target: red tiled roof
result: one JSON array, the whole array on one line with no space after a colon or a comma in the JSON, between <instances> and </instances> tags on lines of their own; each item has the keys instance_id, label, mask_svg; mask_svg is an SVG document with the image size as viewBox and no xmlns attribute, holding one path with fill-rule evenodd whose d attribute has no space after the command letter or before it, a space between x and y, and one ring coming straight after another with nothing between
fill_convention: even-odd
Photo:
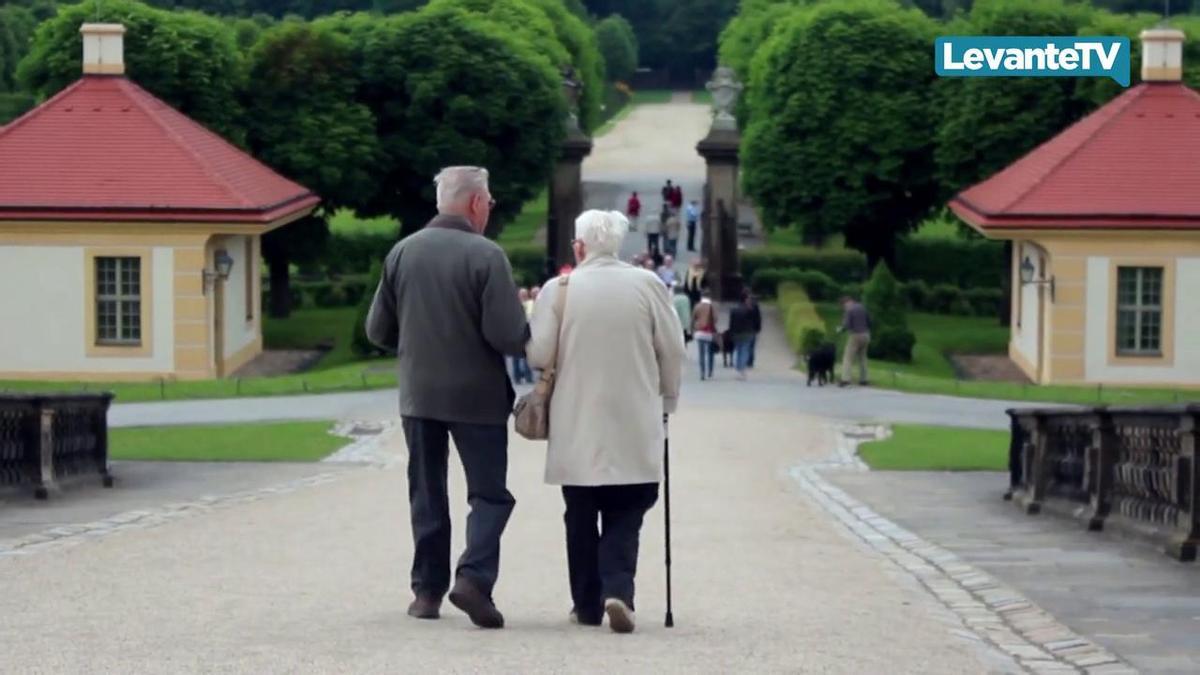
<instances>
[{"instance_id":1,"label":"red tiled roof","mask_svg":"<svg viewBox=\"0 0 1200 675\"><path fill-rule=\"evenodd\" d=\"M124 77L88 75L79 80L37 108L0 129L0 220L54 219L77 220L153 220L266 223L313 207L319 200L310 190L285 178Z\"/></svg>"},{"instance_id":2,"label":"red tiled roof","mask_svg":"<svg viewBox=\"0 0 1200 675\"><path fill-rule=\"evenodd\" d=\"M1020 229L1200 229L1200 94L1178 83L1145 83L1135 86L994 175L955 196L949 207L967 222L983 230Z\"/></svg>"}]
</instances>

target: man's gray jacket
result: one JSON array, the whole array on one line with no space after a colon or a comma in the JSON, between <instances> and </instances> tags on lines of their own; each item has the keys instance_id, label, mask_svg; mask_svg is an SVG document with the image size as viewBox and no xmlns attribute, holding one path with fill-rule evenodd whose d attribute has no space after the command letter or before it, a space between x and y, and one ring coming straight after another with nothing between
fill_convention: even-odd
<instances>
[{"instance_id":1,"label":"man's gray jacket","mask_svg":"<svg viewBox=\"0 0 1200 675\"><path fill-rule=\"evenodd\" d=\"M397 243L387 257L380 282L367 318L367 335L374 344L397 352L400 412L401 416L479 424L506 424L515 396L504 362L504 354L522 355L529 337L526 315L519 300L507 256L497 244L474 232L465 217L439 215L420 231Z\"/></svg>"}]
</instances>

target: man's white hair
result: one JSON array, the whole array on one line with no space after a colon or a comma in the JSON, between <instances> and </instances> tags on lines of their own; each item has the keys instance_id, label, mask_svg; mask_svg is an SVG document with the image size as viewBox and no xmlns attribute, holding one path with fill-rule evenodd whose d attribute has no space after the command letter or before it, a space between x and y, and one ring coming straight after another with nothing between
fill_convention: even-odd
<instances>
[{"instance_id":1,"label":"man's white hair","mask_svg":"<svg viewBox=\"0 0 1200 675\"><path fill-rule=\"evenodd\" d=\"M593 255L616 255L623 239L629 230L629 222L625 215L618 211L605 211L592 209L584 212L575 220L575 237L584 243L589 257Z\"/></svg>"},{"instance_id":2,"label":"man's white hair","mask_svg":"<svg viewBox=\"0 0 1200 675\"><path fill-rule=\"evenodd\" d=\"M450 166L442 169L434 178L437 196L437 207L440 212L457 205L462 201L477 193L485 191L488 186L488 172L485 168L472 166Z\"/></svg>"}]
</instances>

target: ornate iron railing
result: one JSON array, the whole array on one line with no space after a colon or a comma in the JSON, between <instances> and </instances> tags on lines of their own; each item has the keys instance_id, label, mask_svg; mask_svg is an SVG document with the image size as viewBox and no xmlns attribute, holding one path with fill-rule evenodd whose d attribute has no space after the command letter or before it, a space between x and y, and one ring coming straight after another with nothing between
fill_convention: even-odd
<instances>
[{"instance_id":1,"label":"ornate iron railing","mask_svg":"<svg viewBox=\"0 0 1200 675\"><path fill-rule=\"evenodd\" d=\"M0 485L32 486L36 497L45 499L60 479L81 474L95 474L100 476L105 487L112 487L113 480L108 470L107 411L113 397L110 393L92 394L31 396L7 394L0 394Z\"/></svg>"},{"instance_id":2,"label":"ornate iron railing","mask_svg":"<svg viewBox=\"0 0 1200 675\"><path fill-rule=\"evenodd\" d=\"M1156 407L1104 407L1081 409L1016 409L1008 411L1012 421L1010 451L1010 494L1031 514L1047 507L1085 519L1090 530L1103 529L1107 524L1151 538L1165 545L1167 552L1182 560L1194 560L1200 537L1200 513L1197 509L1198 465L1197 454L1200 443L1200 405Z\"/></svg>"}]
</instances>

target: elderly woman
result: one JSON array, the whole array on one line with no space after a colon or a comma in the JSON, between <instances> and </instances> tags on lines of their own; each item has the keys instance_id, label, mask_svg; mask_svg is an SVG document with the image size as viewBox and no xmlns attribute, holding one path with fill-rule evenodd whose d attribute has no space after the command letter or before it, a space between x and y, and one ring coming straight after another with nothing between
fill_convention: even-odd
<instances>
[{"instance_id":1,"label":"elderly woman","mask_svg":"<svg viewBox=\"0 0 1200 675\"><path fill-rule=\"evenodd\" d=\"M620 261L615 257L629 225L622 213L589 210L577 218L573 251L579 264L563 284L559 278L546 284L536 304L527 352L530 363L539 368L557 367L557 377L551 404L545 481L563 487L569 578L573 601L572 620L584 625L600 625L606 613L611 630L624 633L634 630L634 584L640 531L645 514L657 500L663 467L663 415L675 412L685 354L681 327L662 281L652 272ZM566 292L562 315L557 314L556 298Z\"/></svg>"}]
</instances>

